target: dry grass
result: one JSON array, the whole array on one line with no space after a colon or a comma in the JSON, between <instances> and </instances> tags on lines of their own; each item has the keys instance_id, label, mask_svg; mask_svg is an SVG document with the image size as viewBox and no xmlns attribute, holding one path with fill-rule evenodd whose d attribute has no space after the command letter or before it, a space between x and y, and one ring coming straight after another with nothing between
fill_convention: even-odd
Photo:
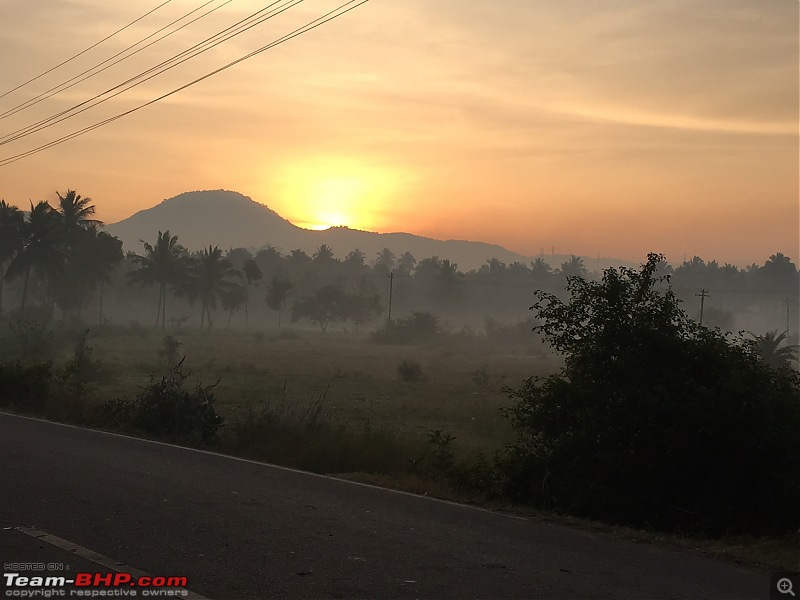
<instances>
[{"instance_id":1,"label":"dry grass","mask_svg":"<svg viewBox=\"0 0 800 600\"><path fill-rule=\"evenodd\" d=\"M215 391L220 412L227 418L234 418L246 406L270 401L301 407L320 400L334 421L386 429L401 437L416 439L426 438L431 429L443 429L458 437L457 447L463 452L492 451L509 438L510 429L497 410L508 402L501 390L502 385L516 386L531 375L551 372L557 368L556 359L529 356L508 351L491 351L476 344L440 344L429 346L391 346L371 343L365 335L306 332L299 333L297 339L282 339L274 332L263 337L250 333L222 331L204 332L193 331L175 335L182 343L181 354L186 356L185 369L205 384L220 381ZM148 381L150 375L164 372L167 366L157 354L164 340L159 332L116 332L106 335L101 331L91 336L90 343L115 377L98 385L98 396L109 398L129 396ZM397 365L406 360L413 360L422 366L423 380L403 383L397 375ZM482 368L487 376L476 383L476 375Z\"/></svg>"}]
</instances>

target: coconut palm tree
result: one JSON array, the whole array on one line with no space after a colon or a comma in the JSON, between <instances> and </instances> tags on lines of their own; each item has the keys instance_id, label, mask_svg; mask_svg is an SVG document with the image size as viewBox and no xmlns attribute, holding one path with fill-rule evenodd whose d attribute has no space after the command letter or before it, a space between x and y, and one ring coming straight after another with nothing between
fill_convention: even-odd
<instances>
[{"instance_id":1,"label":"coconut palm tree","mask_svg":"<svg viewBox=\"0 0 800 600\"><path fill-rule=\"evenodd\" d=\"M232 280L241 275L234 269L229 260L223 258L221 250L216 246L209 246L192 257L185 278L175 286L178 294L186 296L192 304L199 299L201 306L201 328L203 328L207 317L209 329L213 326L211 310L216 309L218 303L226 294L231 294L234 288L241 287Z\"/></svg>"},{"instance_id":2,"label":"coconut palm tree","mask_svg":"<svg viewBox=\"0 0 800 600\"><path fill-rule=\"evenodd\" d=\"M103 322L103 304L105 284L110 282L113 271L120 264L124 257L121 240L103 231L97 231L96 225L90 225L80 237L81 241L72 258L77 261L79 271L82 276L82 285L78 302L78 317L81 311L86 292L94 291L99 286L99 323Z\"/></svg>"},{"instance_id":3,"label":"coconut palm tree","mask_svg":"<svg viewBox=\"0 0 800 600\"><path fill-rule=\"evenodd\" d=\"M63 223L67 231L73 231L78 228L86 228L91 225L100 226L104 225L101 221L90 217L95 214L95 207L92 203L92 199L87 197L83 198L74 190L68 190L63 197L58 191L56 193L59 199L58 211L62 218Z\"/></svg>"},{"instance_id":4,"label":"coconut palm tree","mask_svg":"<svg viewBox=\"0 0 800 600\"><path fill-rule=\"evenodd\" d=\"M187 264L187 253L185 248L178 243L178 236L171 236L169 230L163 232L159 231L157 239L154 245L144 242L145 255L133 255L133 261L140 266L137 270L129 273L130 283L137 282L143 287L158 284L159 288L159 296L156 322L155 327L161 322L162 330L165 329L166 317L166 298L168 285L178 285L183 279Z\"/></svg>"},{"instance_id":5,"label":"coconut palm tree","mask_svg":"<svg viewBox=\"0 0 800 600\"><path fill-rule=\"evenodd\" d=\"M11 205L0 199L0 314L2 314L3 298L3 285L6 275L6 270L7 266L22 249L23 243L24 213L16 207Z\"/></svg>"},{"instance_id":6,"label":"coconut palm tree","mask_svg":"<svg viewBox=\"0 0 800 600\"><path fill-rule=\"evenodd\" d=\"M251 258L245 262L242 271L243 275L247 283L244 296L245 316L245 324L246 330L249 326L248 304L249 296L249 289L252 283L257 281L263 278L263 273L255 260ZM239 297L234 293L233 298Z\"/></svg>"},{"instance_id":7,"label":"coconut palm tree","mask_svg":"<svg viewBox=\"0 0 800 600\"><path fill-rule=\"evenodd\" d=\"M41 201L35 205L31 202L31 209L27 216L22 229L22 246L10 263L5 276L10 280L20 276L24 276L23 290L21 302L21 310L25 310L31 274L34 273L49 284L63 272L64 266L64 254L58 213L45 201Z\"/></svg>"},{"instance_id":8,"label":"coconut palm tree","mask_svg":"<svg viewBox=\"0 0 800 600\"><path fill-rule=\"evenodd\" d=\"M792 361L797 361L798 345L786 345L781 348L781 344L786 341L787 331L780 334L776 331L769 331L762 335L756 335L751 333L754 339L748 341L750 346L763 362L774 368L790 367Z\"/></svg>"}]
</instances>

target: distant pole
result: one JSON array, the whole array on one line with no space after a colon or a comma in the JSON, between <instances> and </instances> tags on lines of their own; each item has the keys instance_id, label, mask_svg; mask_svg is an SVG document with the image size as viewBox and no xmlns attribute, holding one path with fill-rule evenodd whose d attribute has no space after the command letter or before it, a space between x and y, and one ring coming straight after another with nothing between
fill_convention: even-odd
<instances>
[{"instance_id":1,"label":"distant pole","mask_svg":"<svg viewBox=\"0 0 800 600\"><path fill-rule=\"evenodd\" d=\"M710 294L708 294L708 291L703 288L700 293L694 295L701 298L701 302L700 319L699 324L702 325L703 323L704 301L706 297L710 297Z\"/></svg>"},{"instance_id":2,"label":"distant pole","mask_svg":"<svg viewBox=\"0 0 800 600\"><path fill-rule=\"evenodd\" d=\"M393 287L393 283L394 275L392 271L388 276L390 280L389 298L388 315L388 321L391 322L392 318L392 305Z\"/></svg>"},{"instance_id":3,"label":"distant pole","mask_svg":"<svg viewBox=\"0 0 800 600\"><path fill-rule=\"evenodd\" d=\"M791 299L787 297L785 300L786 304L786 333L787 339L790 335L789 331L790 323L790 305Z\"/></svg>"}]
</instances>

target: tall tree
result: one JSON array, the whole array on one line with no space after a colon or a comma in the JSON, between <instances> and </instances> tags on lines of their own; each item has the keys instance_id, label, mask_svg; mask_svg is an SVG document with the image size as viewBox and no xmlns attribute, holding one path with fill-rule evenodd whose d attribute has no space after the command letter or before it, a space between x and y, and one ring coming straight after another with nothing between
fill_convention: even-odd
<instances>
[{"instance_id":1,"label":"tall tree","mask_svg":"<svg viewBox=\"0 0 800 600\"><path fill-rule=\"evenodd\" d=\"M13 279L19 276L24 276L23 290L21 302L21 310L25 310L31 274L34 273L48 285L63 272L64 264L64 257L60 226L58 213L45 201L41 201L35 205L31 204L31 209L24 224L22 231L22 247L10 263L6 275L9 280Z\"/></svg>"},{"instance_id":2,"label":"tall tree","mask_svg":"<svg viewBox=\"0 0 800 600\"><path fill-rule=\"evenodd\" d=\"M177 293L187 296L190 302L199 301L201 305L201 316L200 327L203 328L207 317L209 330L213 325L211 311L217 308L217 302L227 295L232 295L235 288L241 287L232 280L240 275L232 266L230 262L222 256L222 251L216 246L209 246L192 257L185 277L176 286Z\"/></svg>"},{"instance_id":3,"label":"tall tree","mask_svg":"<svg viewBox=\"0 0 800 600\"><path fill-rule=\"evenodd\" d=\"M102 221L91 218L95 213L95 206L91 203L93 199L81 197L75 190L68 190L63 197L58 191L56 193L59 199L58 211L61 215L64 225L68 231L80 228L85 228L91 225L99 226L103 225Z\"/></svg>"},{"instance_id":4,"label":"tall tree","mask_svg":"<svg viewBox=\"0 0 800 600\"><path fill-rule=\"evenodd\" d=\"M168 230L163 232L159 231L155 245L144 242L145 255L134 255L133 260L140 268L127 274L131 282L137 282L143 287L157 284L159 288L159 297L155 327L161 322L162 330L165 330L166 316L166 298L168 285L176 285L182 280L185 273L187 262L187 256L186 249L178 243L178 236L171 236Z\"/></svg>"},{"instance_id":5,"label":"tall tree","mask_svg":"<svg viewBox=\"0 0 800 600\"><path fill-rule=\"evenodd\" d=\"M9 204L4 200L0 200L0 314L2 314L3 304L3 286L6 275L7 266L13 259L23 248L23 233L25 225L24 213L16 207Z\"/></svg>"},{"instance_id":6,"label":"tall tree","mask_svg":"<svg viewBox=\"0 0 800 600\"><path fill-rule=\"evenodd\" d=\"M282 310L289 293L293 287L292 281L276 275L272 279L267 289L266 302L270 309L277 311L278 315L278 325L280 331L281 325L281 316Z\"/></svg>"},{"instance_id":7,"label":"tall tree","mask_svg":"<svg viewBox=\"0 0 800 600\"><path fill-rule=\"evenodd\" d=\"M242 272L247 283L244 296L245 316L245 322L246 330L249 326L248 303L250 286L263 278L263 273L258 264L254 259L251 258L246 260L242 268Z\"/></svg>"}]
</instances>

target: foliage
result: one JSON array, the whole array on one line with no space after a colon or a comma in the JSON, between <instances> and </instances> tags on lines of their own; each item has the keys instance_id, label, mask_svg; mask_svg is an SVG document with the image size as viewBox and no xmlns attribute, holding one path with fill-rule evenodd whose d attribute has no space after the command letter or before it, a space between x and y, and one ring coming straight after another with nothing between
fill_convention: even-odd
<instances>
[{"instance_id":1,"label":"foliage","mask_svg":"<svg viewBox=\"0 0 800 600\"><path fill-rule=\"evenodd\" d=\"M138 283L143 287L157 284L159 288L159 296L157 309L156 328L160 320L163 331L166 326L166 298L168 285L175 285L183 281L187 266L187 253L185 248L178 243L178 236L171 236L169 231L158 231L156 243L152 245L144 241L145 255L132 255L133 262L139 266L138 270L129 272L128 277L131 283Z\"/></svg>"},{"instance_id":2,"label":"foliage","mask_svg":"<svg viewBox=\"0 0 800 600\"><path fill-rule=\"evenodd\" d=\"M755 354L766 364L773 368L789 368L793 362L798 360L798 345L780 345L786 341L786 332L778 334L778 331L769 331L762 335L751 334L754 339L746 341Z\"/></svg>"},{"instance_id":3,"label":"foliage","mask_svg":"<svg viewBox=\"0 0 800 600\"><path fill-rule=\"evenodd\" d=\"M357 329L372 320L380 311L380 305L378 297L374 295L370 296L360 293L348 293L338 286L332 285L326 285L316 290L310 295L296 301L292 308L292 321L306 319L318 325L323 333L331 323L352 321Z\"/></svg>"},{"instance_id":4,"label":"foliage","mask_svg":"<svg viewBox=\"0 0 800 600\"><path fill-rule=\"evenodd\" d=\"M172 367L180 362L179 354L183 344L179 339L171 335L167 335L163 339L161 347L158 351L158 356L164 363L170 367Z\"/></svg>"},{"instance_id":5,"label":"foliage","mask_svg":"<svg viewBox=\"0 0 800 600\"><path fill-rule=\"evenodd\" d=\"M142 390L133 402L120 400L106 403L104 409L107 421L116 426L131 427L138 432L178 443L192 445L211 445L217 441L219 429L223 424L223 420L216 410L215 404L216 400L212 391L216 385L204 386L198 382L193 390L185 389L184 384L188 376L182 372L182 360L173 370L169 376L151 380Z\"/></svg>"},{"instance_id":6,"label":"foliage","mask_svg":"<svg viewBox=\"0 0 800 600\"><path fill-rule=\"evenodd\" d=\"M423 379L423 371L421 366L418 362L406 360L400 363L397 369L400 379L405 382L416 382Z\"/></svg>"},{"instance_id":7,"label":"foliage","mask_svg":"<svg viewBox=\"0 0 800 600\"><path fill-rule=\"evenodd\" d=\"M438 334L442 333L442 326L438 317L430 312L422 311L414 311L407 317L390 322L373 336L374 341L386 343L401 344L423 343L429 341Z\"/></svg>"},{"instance_id":8,"label":"foliage","mask_svg":"<svg viewBox=\"0 0 800 600\"><path fill-rule=\"evenodd\" d=\"M56 371L52 362L25 363L17 360L0 363L0 406L37 413L45 404L49 397L56 378Z\"/></svg>"},{"instance_id":9,"label":"foliage","mask_svg":"<svg viewBox=\"0 0 800 600\"><path fill-rule=\"evenodd\" d=\"M192 304L199 300L201 307L200 327L203 328L207 318L209 330L212 326L212 318L211 311L216 308L218 301L228 300L228 309L232 305L237 305L236 300L245 301L245 295L237 295L241 287L231 279L239 275L228 259L222 257L222 251L216 246L209 246L186 261L186 268L182 278L176 283L175 288L178 294L187 297Z\"/></svg>"},{"instance_id":10,"label":"foliage","mask_svg":"<svg viewBox=\"0 0 800 600\"><path fill-rule=\"evenodd\" d=\"M662 257L651 253L640 271L624 268L606 270L601 283L570 278L568 303L540 290L532 309L543 322L536 328L566 359L562 372L546 378L530 378L522 388L508 391L515 404L506 411L517 437L498 460L506 494L549 508L636 526L699 532L714 535L743 532L756 534L795 531L799 524L796 508L800 503L800 401L800 379L796 374L766 368L745 344L700 326L687 317L670 289L663 289L662 278L654 276Z\"/></svg>"}]
</instances>

